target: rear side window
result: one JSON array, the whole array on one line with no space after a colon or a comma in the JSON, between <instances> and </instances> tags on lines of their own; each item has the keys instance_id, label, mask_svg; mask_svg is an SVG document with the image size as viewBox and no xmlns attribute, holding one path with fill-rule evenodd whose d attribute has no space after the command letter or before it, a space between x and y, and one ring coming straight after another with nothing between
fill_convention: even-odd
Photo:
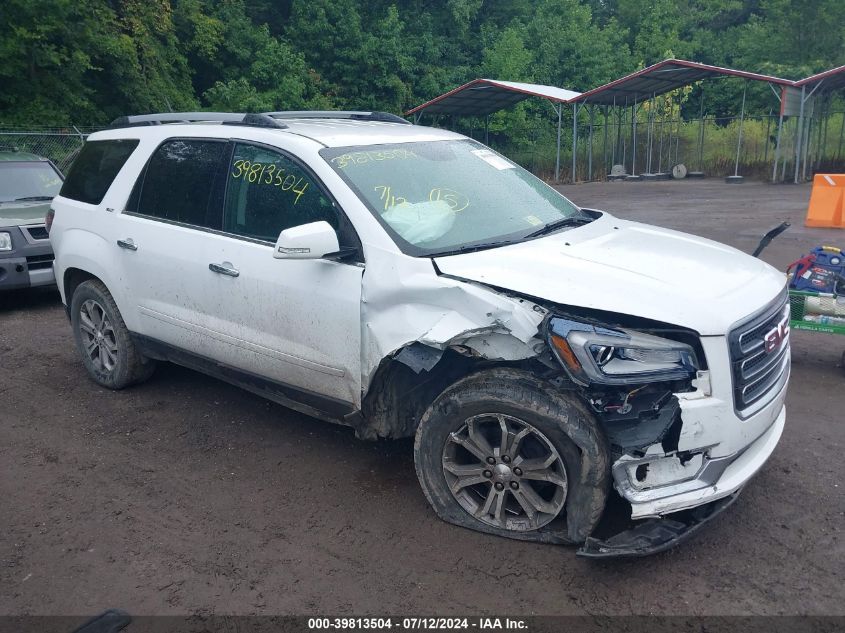
<instances>
[{"instance_id":1,"label":"rear side window","mask_svg":"<svg viewBox=\"0 0 845 633\"><path fill-rule=\"evenodd\" d=\"M139 143L137 139L118 139L114 140L90 141L85 144L72 165L60 191L60 196L91 204L99 204L102 200L120 170Z\"/></svg>"},{"instance_id":2,"label":"rear side window","mask_svg":"<svg viewBox=\"0 0 845 633\"><path fill-rule=\"evenodd\" d=\"M222 205L218 195L220 188L215 186L217 172L225 165L227 143L223 141L176 139L163 143L152 156L135 192L130 200L129 210L145 215L167 220L220 230L222 222Z\"/></svg>"}]
</instances>

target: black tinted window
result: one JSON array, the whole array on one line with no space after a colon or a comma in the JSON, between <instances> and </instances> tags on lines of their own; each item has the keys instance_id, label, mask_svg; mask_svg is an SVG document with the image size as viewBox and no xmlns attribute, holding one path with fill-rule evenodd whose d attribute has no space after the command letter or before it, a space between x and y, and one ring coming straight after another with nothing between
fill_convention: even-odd
<instances>
[{"instance_id":1,"label":"black tinted window","mask_svg":"<svg viewBox=\"0 0 845 633\"><path fill-rule=\"evenodd\" d=\"M120 170L139 143L136 139L121 139L117 140L89 141L85 144L72 165L61 189L60 195L72 199L92 204L100 203Z\"/></svg>"},{"instance_id":2,"label":"black tinted window","mask_svg":"<svg viewBox=\"0 0 845 633\"><path fill-rule=\"evenodd\" d=\"M159 147L151 158L144 174L136 209L130 206L130 210L135 210L139 213L164 219L220 230L220 215L215 176L219 168L224 165L223 159L227 146L225 142L197 140L171 140Z\"/></svg>"},{"instance_id":3,"label":"black tinted window","mask_svg":"<svg viewBox=\"0 0 845 633\"><path fill-rule=\"evenodd\" d=\"M252 238L275 242L283 229L323 220L329 222L337 231L338 225L338 215L330 200L325 196L308 175L292 161L277 152L256 146L238 144L229 167L224 219L224 231Z\"/></svg>"}]
</instances>

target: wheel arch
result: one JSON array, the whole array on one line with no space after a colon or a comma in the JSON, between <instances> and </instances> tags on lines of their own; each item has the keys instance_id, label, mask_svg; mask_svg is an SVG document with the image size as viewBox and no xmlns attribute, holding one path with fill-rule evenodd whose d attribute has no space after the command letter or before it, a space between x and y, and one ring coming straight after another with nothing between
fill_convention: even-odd
<instances>
[{"instance_id":1,"label":"wheel arch","mask_svg":"<svg viewBox=\"0 0 845 633\"><path fill-rule=\"evenodd\" d=\"M395 439L413 436L426 410L443 391L460 380L478 371L497 367L522 369L534 373L548 372L548 368L536 358L516 360L492 359L486 358L476 349L463 345L452 345L442 350L419 342L414 342L402 347L383 359L375 371L362 401L362 420L355 425L357 434L364 439L390 438Z\"/></svg>"},{"instance_id":2,"label":"wheel arch","mask_svg":"<svg viewBox=\"0 0 845 633\"><path fill-rule=\"evenodd\" d=\"M63 294L65 298L66 305L69 307L74 293L77 287L82 283L88 280L96 280L106 284L100 278L86 270L74 267L70 267L65 269L63 276L62 283Z\"/></svg>"},{"instance_id":3,"label":"wheel arch","mask_svg":"<svg viewBox=\"0 0 845 633\"><path fill-rule=\"evenodd\" d=\"M90 246L96 246L96 250L86 249L80 250L75 248L72 256L64 255L58 258L60 265L55 267L57 281L65 306L69 311L72 300L73 293L80 284L88 280L98 280L108 289L119 309L123 318L130 330L136 331L136 319L131 310L126 310L127 302L125 292L117 266L112 266L112 270L107 269L107 263L118 264L118 262L112 262L113 255L102 251L103 241L97 240ZM85 253L79 256L75 253ZM95 257L101 255L100 260Z\"/></svg>"}]
</instances>

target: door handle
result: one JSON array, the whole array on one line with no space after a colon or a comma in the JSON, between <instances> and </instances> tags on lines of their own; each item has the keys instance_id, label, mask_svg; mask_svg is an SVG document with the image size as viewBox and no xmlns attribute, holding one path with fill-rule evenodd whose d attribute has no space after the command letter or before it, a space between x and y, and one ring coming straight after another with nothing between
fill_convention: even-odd
<instances>
[{"instance_id":1,"label":"door handle","mask_svg":"<svg viewBox=\"0 0 845 633\"><path fill-rule=\"evenodd\" d=\"M239 277L239 271L233 267L231 263L225 262L222 264L210 263L208 266L210 271L217 273L233 277Z\"/></svg>"},{"instance_id":2,"label":"door handle","mask_svg":"<svg viewBox=\"0 0 845 633\"><path fill-rule=\"evenodd\" d=\"M117 240L117 245L122 248L133 251L138 251L138 246L134 242L133 238L127 238L124 240Z\"/></svg>"}]
</instances>

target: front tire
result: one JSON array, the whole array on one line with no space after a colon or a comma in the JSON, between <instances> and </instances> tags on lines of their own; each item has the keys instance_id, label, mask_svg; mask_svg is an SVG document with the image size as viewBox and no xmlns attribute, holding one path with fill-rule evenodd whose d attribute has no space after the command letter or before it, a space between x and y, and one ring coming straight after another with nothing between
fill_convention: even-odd
<instances>
[{"instance_id":1,"label":"front tire","mask_svg":"<svg viewBox=\"0 0 845 633\"><path fill-rule=\"evenodd\" d=\"M566 394L528 372L510 368L497 368L470 375L446 389L426 411L417 430L414 453L417 476L428 500L442 519L464 527L511 538L559 543L579 543L584 541L600 519L608 495L609 461L606 441L590 413L575 397Z\"/></svg>"},{"instance_id":2,"label":"front tire","mask_svg":"<svg viewBox=\"0 0 845 633\"><path fill-rule=\"evenodd\" d=\"M89 280L80 284L72 294L70 311L74 340L90 377L101 386L117 390L149 379L155 368L154 361L144 358L135 346L114 300L107 288L99 280Z\"/></svg>"}]
</instances>

